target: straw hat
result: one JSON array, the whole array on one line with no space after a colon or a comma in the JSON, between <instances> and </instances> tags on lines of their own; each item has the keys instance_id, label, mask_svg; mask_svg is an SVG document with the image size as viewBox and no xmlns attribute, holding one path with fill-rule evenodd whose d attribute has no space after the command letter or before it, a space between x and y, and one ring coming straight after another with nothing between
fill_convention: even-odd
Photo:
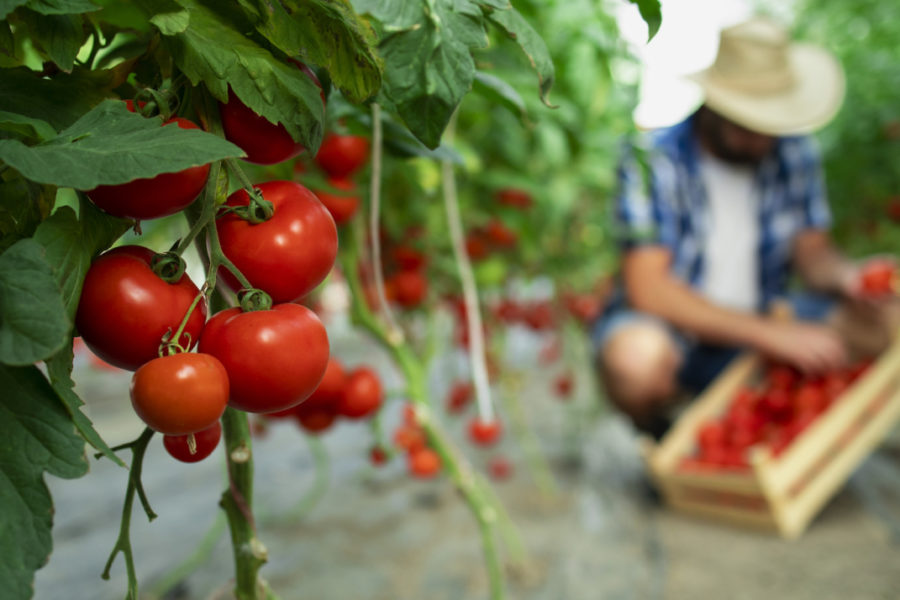
<instances>
[{"instance_id":1,"label":"straw hat","mask_svg":"<svg viewBox=\"0 0 900 600\"><path fill-rule=\"evenodd\" d=\"M725 29L721 33L718 53L712 67L689 76L703 88L706 105L731 120L751 130L775 136L808 133L826 124L837 112L843 100L845 83L843 71L834 57L822 48L808 44L791 42L786 31L778 24L766 18L758 17Z\"/></svg>"}]
</instances>

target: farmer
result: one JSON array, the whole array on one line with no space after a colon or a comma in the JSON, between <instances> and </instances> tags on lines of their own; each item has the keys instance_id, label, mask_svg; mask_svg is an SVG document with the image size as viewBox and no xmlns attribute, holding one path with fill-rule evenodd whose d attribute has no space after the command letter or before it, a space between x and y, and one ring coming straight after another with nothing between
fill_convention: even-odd
<instances>
[{"instance_id":1,"label":"farmer","mask_svg":"<svg viewBox=\"0 0 900 600\"><path fill-rule=\"evenodd\" d=\"M823 49L790 41L785 31L771 20L756 18L724 30L713 66L693 76L704 92L704 104L682 123L651 133L645 147L630 151L620 167L615 212L623 239L621 285L592 330L600 374L612 402L632 419L637 428L657 436L669 425L663 415L680 391L700 392L742 348L754 349L811 374L840 367L848 360L848 347L839 333L836 298L860 301L857 282L861 266L845 258L834 246L827 232L831 221L818 154L809 134L828 122L838 111L844 94L844 77L838 62ZM796 321L779 320L768 313L773 299L789 296ZM797 275L811 293L787 295L790 276ZM885 344L885 328L861 325L868 337L874 330ZM874 325L873 312L856 310L855 317Z\"/></svg>"}]
</instances>

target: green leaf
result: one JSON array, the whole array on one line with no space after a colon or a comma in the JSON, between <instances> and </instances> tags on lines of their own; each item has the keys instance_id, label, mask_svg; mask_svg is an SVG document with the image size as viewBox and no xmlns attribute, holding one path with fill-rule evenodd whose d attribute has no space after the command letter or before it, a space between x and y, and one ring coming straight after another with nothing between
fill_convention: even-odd
<instances>
[{"instance_id":1,"label":"green leaf","mask_svg":"<svg viewBox=\"0 0 900 600\"><path fill-rule=\"evenodd\" d=\"M61 207L37 227L33 239L45 248L47 260L52 266L69 317L73 323L80 296L82 284L93 258L101 251L107 248L127 230L130 225L129 221L108 216L95 209L89 202L82 202L80 208L80 219L70 207Z\"/></svg>"},{"instance_id":2,"label":"green leaf","mask_svg":"<svg viewBox=\"0 0 900 600\"><path fill-rule=\"evenodd\" d=\"M107 99L53 139L38 145L29 147L16 140L0 140L0 158L32 181L83 190L93 189L99 185L113 185L168 172L175 172L214 161L243 154L239 148L224 139L198 129L186 130L172 124L161 127L160 119L146 118L126 110L124 102Z\"/></svg>"},{"instance_id":3,"label":"green leaf","mask_svg":"<svg viewBox=\"0 0 900 600\"><path fill-rule=\"evenodd\" d=\"M43 15L30 10L24 10L19 13L29 30L32 39L59 68L67 73L72 71L74 63L80 49L85 42L88 34L84 27L84 20L82 15Z\"/></svg>"},{"instance_id":4,"label":"green leaf","mask_svg":"<svg viewBox=\"0 0 900 600\"><path fill-rule=\"evenodd\" d=\"M254 10L251 15L256 18L256 29L276 47L287 55L327 69L332 82L351 102L360 103L375 95L381 87L383 64L373 49L377 43L374 32L369 24L357 15L347 0L326 1L318 0L303 0L290 2L265 3L266 10ZM260 3L243 1L242 5Z\"/></svg>"},{"instance_id":5,"label":"green leaf","mask_svg":"<svg viewBox=\"0 0 900 600\"><path fill-rule=\"evenodd\" d=\"M113 84L112 74L108 72L86 72L77 68L71 75L62 73L52 79L44 78L25 67L11 69L0 69L0 105L6 111L45 121L57 130L65 129L109 94L106 86Z\"/></svg>"},{"instance_id":6,"label":"green leaf","mask_svg":"<svg viewBox=\"0 0 900 600\"><path fill-rule=\"evenodd\" d=\"M524 101L516 89L501 79L485 72L481 71L476 71L473 90L491 101L504 107L521 120L524 120L526 113L526 106Z\"/></svg>"},{"instance_id":7,"label":"green leaf","mask_svg":"<svg viewBox=\"0 0 900 600\"><path fill-rule=\"evenodd\" d=\"M32 236L38 226L50 213L53 202L53 188L36 184L20 177L0 184L0 253L21 239Z\"/></svg>"},{"instance_id":8,"label":"green leaf","mask_svg":"<svg viewBox=\"0 0 900 600\"><path fill-rule=\"evenodd\" d=\"M45 15L52 15L75 14L96 11L102 8L90 0L29 0L24 4L30 9Z\"/></svg>"},{"instance_id":9,"label":"green leaf","mask_svg":"<svg viewBox=\"0 0 900 600\"><path fill-rule=\"evenodd\" d=\"M125 467L125 463L117 456L94 428L92 422L80 409L85 404L74 391L74 383L71 377L74 355L71 340L62 350L46 361L49 379L52 387L57 394L61 402L66 409L80 434L89 444L109 459L119 465Z\"/></svg>"},{"instance_id":10,"label":"green leaf","mask_svg":"<svg viewBox=\"0 0 900 600\"><path fill-rule=\"evenodd\" d=\"M424 11L422 3L404 0L351 0L355 10L360 14L369 14L380 22L386 32L397 32L412 29L424 19Z\"/></svg>"},{"instance_id":11,"label":"green leaf","mask_svg":"<svg viewBox=\"0 0 900 600\"><path fill-rule=\"evenodd\" d=\"M660 0L628 0L632 3L637 5L641 16L648 26L648 43L656 35L661 25L662 20Z\"/></svg>"},{"instance_id":12,"label":"green leaf","mask_svg":"<svg viewBox=\"0 0 900 600\"><path fill-rule=\"evenodd\" d=\"M283 62L245 35L245 27L251 27L250 23L232 22L234 15L227 11L228 7L216 5L216 10L193 0L179 0L179 4L190 12L190 23L183 32L164 37L164 43L174 58L178 67L195 86L203 82L215 98L227 103L229 86L243 103L270 121L284 125L289 134L314 154L317 150L323 134L324 109L319 88L295 65ZM141 7L152 14L158 0L140 0Z\"/></svg>"},{"instance_id":13,"label":"green leaf","mask_svg":"<svg viewBox=\"0 0 900 600\"><path fill-rule=\"evenodd\" d=\"M0 454L0 557L0 575L4 598L31 598L34 572L46 563L52 548L53 503L44 479L45 472L55 476L70 479L84 475L89 470L84 451L84 440L76 434L71 420L48 382L35 366L9 367L0 365Z\"/></svg>"},{"instance_id":14,"label":"green leaf","mask_svg":"<svg viewBox=\"0 0 900 600\"><path fill-rule=\"evenodd\" d=\"M57 133L50 124L45 121L14 113L4 111L0 111L0 131L10 132L20 136L38 141L43 141L55 137Z\"/></svg>"},{"instance_id":15,"label":"green leaf","mask_svg":"<svg viewBox=\"0 0 900 600\"><path fill-rule=\"evenodd\" d=\"M0 19L6 19L6 17L18 7L26 4L30 0L0 0Z\"/></svg>"},{"instance_id":16,"label":"green leaf","mask_svg":"<svg viewBox=\"0 0 900 600\"><path fill-rule=\"evenodd\" d=\"M0 362L9 365L28 365L48 358L61 349L68 339L71 326L53 271L45 256L44 247L30 239L24 239L15 243L0 256Z\"/></svg>"},{"instance_id":17,"label":"green leaf","mask_svg":"<svg viewBox=\"0 0 900 600\"><path fill-rule=\"evenodd\" d=\"M536 72L538 76L540 99L548 106L552 106L549 101L548 95L554 81L555 71L551 56L544 41L518 11L513 8L505 11L494 11L489 14L489 18L504 30L520 47L525 53Z\"/></svg>"},{"instance_id":18,"label":"green leaf","mask_svg":"<svg viewBox=\"0 0 900 600\"><path fill-rule=\"evenodd\" d=\"M179 4L173 0L165 0L161 2L156 2L155 13L149 20L152 24L158 28L163 35L169 36L184 32L190 23L190 13Z\"/></svg>"}]
</instances>

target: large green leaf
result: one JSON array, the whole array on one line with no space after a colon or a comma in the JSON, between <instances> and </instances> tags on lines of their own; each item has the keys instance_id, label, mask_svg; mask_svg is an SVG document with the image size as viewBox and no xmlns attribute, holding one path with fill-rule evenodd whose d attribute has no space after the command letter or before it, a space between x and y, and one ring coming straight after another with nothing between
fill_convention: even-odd
<instances>
[{"instance_id":1,"label":"large green leaf","mask_svg":"<svg viewBox=\"0 0 900 600\"><path fill-rule=\"evenodd\" d=\"M270 3L263 0L241 0L259 33L281 51L302 61L326 68L333 84L351 101L359 103L375 95L380 90L383 64L373 49L377 43L372 27L356 14L347 0L326 1L320 0L305 0Z\"/></svg>"},{"instance_id":2,"label":"large green leaf","mask_svg":"<svg viewBox=\"0 0 900 600\"><path fill-rule=\"evenodd\" d=\"M45 564L52 548L53 503L44 479L44 472L63 478L76 478L85 474L89 468L84 453L84 440L77 435L71 419L48 382L35 366L11 367L0 365L0 454L0 557L0 579L3 598L24 599L32 597L34 572Z\"/></svg>"},{"instance_id":3,"label":"large green leaf","mask_svg":"<svg viewBox=\"0 0 900 600\"><path fill-rule=\"evenodd\" d=\"M6 182L0 183L0 254L21 239L32 236L40 223L49 215L53 202L55 188L39 185L19 177Z\"/></svg>"},{"instance_id":4,"label":"large green leaf","mask_svg":"<svg viewBox=\"0 0 900 600\"><path fill-rule=\"evenodd\" d=\"M550 106L548 95L555 79L555 71L551 55L544 41L534 29L522 16L519 12L512 8L504 11L494 11L489 14L489 18L503 29L520 47L525 53L537 73L539 82L539 91L541 99L546 105Z\"/></svg>"},{"instance_id":5,"label":"large green leaf","mask_svg":"<svg viewBox=\"0 0 900 600\"><path fill-rule=\"evenodd\" d=\"M323 135L324 110L319 88L295 65L283 62L245 35L249 22L234 22L235 16L229 5L211 7L193 0L179 0L179 4L189 11L190 19L188 26L182 31L168 35L163 31L165 44L173 56L179 68L195 85L204 83L213 96L222 102L228 101L229 86L244 104L273 123L281 123L293 138L315 153ZM154 14L159 0L140 0L140 5L150 14Z\"/></svg>"},{"instance_id":6,"label":"large green leaf","mask_svg":"<svg viewBox=\"0 0 900 600\"><path fill-rule=\"evenodd\" d=\"M69 414L78 431L85 440L109 459L121 466L126 466L122 460L117 456L94 428L92 422L80 409L85 404L74 391L74 383L71 376L74 354L71 342L64 346L62 350L46 361L48 373L51 385Z\"/></svg>"},{"instance_id":7,"label":"large green leaf","mask_svg":"<svg viewBox=\"0 0 900 600\"><path fill-rule=\"evenodd\" d=\"M102 250L107 248L128 229L131 222L106 215L95 209L87 202L83 202L80 209L80 219L70 207L63 207L38 226L33 238L45 248L48 261L52 266L69 316L73 321L80 296L82 284L94 256Z\"/></svg>"},{"instance_id":8,"label":"large green leaf","mask_svg":"<svg viewBox=\"0 0 900 600\"><path fill-rule=\"evenodd\" d=\"M0 131L5 131L26 138L36 141L42 141L50 139L56 136L57 132L45 121L26 116L4 111L0 111Z\"/></svg>"},{"instance_id":9,"label":"large green leaf","mask_svg":"<svg viewBox=\"0 0 900 600\"><path fill-rule=\"evenodd\" d=\"M46 15L75 14L100 10L101 7L91 0L29 0L24 4L30 9Z\"/></svg>"},{"instance_id":10,"label":"large green leaf","mask_svg":"<svg viewBox=\"0 0 900 600\"><path fill-rule=\"evenodd\" d=\"M71 72L78 53L87 38L87 32L84 26L84 18L79 14L68 15L60 14L42 15L32 10L23 10L19 12L27 26L33 42L62 70L66 72Z\"/></svg>"},{"instance_id":11,"label":"large green leaf","mask_svg":"<svg viewBox=\"0 0 900 600\"><path fill-rule=\"evenodd\" d=\"M44 247L30 239L22 239L9 248L0 257L0 362L9 365L27 365L46 359L60 350L67 341L71 326L53 271L45 256Z\"/></svg>"},{"instance_id":12,"label":"large green leaf","mask_svg":"<svg viewBox=\"0 0 900 600\"><path fill-rule=\"evenodd\" d=\"M515 115L519 119L524 120L526 113L526 107L523 99L516 89L501 79L483 71L477 71L475 77L473 90L493 102L504 107Z\"/></svg>"},{"instance_id":13,"label":"large green leaf","mask_svg":"<svg viewBox=\"0 0 900 600\"><path fill-rule=\"evenodd\" d=\"M0 69L0 106L5 111L45 121L58 131L70 125L109 94L108 87L114 84L112 72L95 72L87 73L77 68L72 74L60 74L51 79L42 77L25 67L11 69Z\"/></svg>"},{"instance_id":14,"label":"large green leaf","mask_svg":"<svg viewBox=\"0 0 900 600\"><path fill-rule=\"evenodd\" d=\"M162 127L160 119L149 119L128 111L122 101L107 100L96 107L52 140L30 147L16 140L0 140L0 158L33 181L84 190L92 189L100 185L120 184L139 178L152 177L160 173L180 171L189 167L243 154L239 148L224 139L198 129L186 130L172 124Z\"/></svg>"},{"instance_id":15,"label":"large green leaf","mask_svg":"<svg viewBox=\"0 0 900 600\"><path fill-rule=\"evenodd\" d=\"M648 26L648 41L652 39L656 34L661 26L662 18L660 0L628 0L632 3L637 5L641 16Z\"/></svg>"}]
</instances>

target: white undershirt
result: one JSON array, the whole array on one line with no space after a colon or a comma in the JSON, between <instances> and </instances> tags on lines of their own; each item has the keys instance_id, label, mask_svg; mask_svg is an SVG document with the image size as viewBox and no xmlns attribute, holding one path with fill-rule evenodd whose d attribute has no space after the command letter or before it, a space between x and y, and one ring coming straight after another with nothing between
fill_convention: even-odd
<instances>
[{"instance_id":1,"label":"white undershirt","mask_svg":"<svg viewBox=\"0 0 900 600\"><path fill-rule=\"evenodd\" d=\"M735 165L721 160L706 152L702 152L699 164L703 181L706 187L709 210L704 255L704 273L701 291L706 298L719 305L740 310L755 311L759 297L758 263L759 224L758 219L760 192L752 167Z\"/></svg>"}]
</instances>

